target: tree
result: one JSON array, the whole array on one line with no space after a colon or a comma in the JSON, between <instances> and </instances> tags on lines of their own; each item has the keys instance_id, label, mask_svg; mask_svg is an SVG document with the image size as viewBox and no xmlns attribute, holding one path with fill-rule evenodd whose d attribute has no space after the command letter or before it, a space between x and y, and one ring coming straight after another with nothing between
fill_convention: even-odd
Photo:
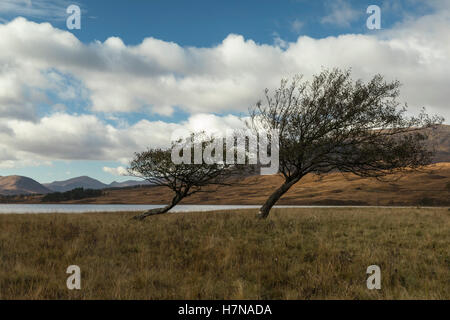
<instances>
[{"instance_id":1,"label":"tree","mask_svg":"<svg viewBox=\"0 0 450 320\"><path fill-rule=\"evenodd\" d=\"M41 202L57 202L73 200L78 200L87 198L98 197L102 195L104 191L99 190L79 188L75 188L71 190L64 192L59 192L49 193L44 196L41 200Z\"/></svg>"},{"instance_id":2,"label":"tree","mask_svg":"<svg viewBox=\"0 0 450 320\"><path fill-rule=\"evenodd\" d=\"M144 179L156 186L164 186L175 192L170 204L162 208L151 209L135 217L135 219L144 220L147 216L162 214L167 212L175 206L184 198L198 192L208 192L203 188L209 185L229 185L228 179L244 170L244 166L240 165L227 164L222 161L209 161L205 151L209 150L209 154L214 157L218 153L223 153L223 146L215 145L216 138L206 136L203 132L192 134L191 138L178 140L172 143L172 149L153 148L143 152L137 153L132 161L128 170L130 174ZM180 151L183 158L187 155L187 161L181 163L177 163L173 161L172 153L175 148ZM199 162L194 160L193 164L190 160L196 158L194 143L200 148L202 157Z\"/></svg>"},{"instance_id":3,"label":"tree","mask_svg":"<svg viewBox=\"0 0 450 320\"><path fill-rule=\"evenodd\" d=\"M444 121L441 117L430 117L423 111L416 117L406 117L407 106L400 107L399 98L399 81L386 82L381 75L376 75L366 83L360 80L353 82L350 70L344 71L338 69L324 70L310 81L303 81L301 76L294 77L289 85L287 80L281 80L281 85L271 97L267 88L265 92L265 102L259 101L250 111L251 120L247 125L257 132L270 132L279 136L279 172L284 178L284 183L271 194L260 209L259 217L266 218L274 204L295 184L308 174L313 173L319 175L330 172L352 173L364 177L373 177L379 179L390 174L415 170L431 162L433 152L427 149L425 142L428 138L422 129L432 127Z\"/></svg>"}]
</instances>

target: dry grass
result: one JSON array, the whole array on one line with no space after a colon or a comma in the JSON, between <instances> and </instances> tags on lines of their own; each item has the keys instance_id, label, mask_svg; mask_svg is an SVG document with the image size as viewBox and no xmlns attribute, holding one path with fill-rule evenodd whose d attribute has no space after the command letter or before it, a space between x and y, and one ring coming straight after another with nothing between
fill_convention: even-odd
<instances>
[{"instance_id":1,"label":"dry grass","mask_svg":"<svg viewBox=\"0 0 450 320\"><path fill-rule=\"evenodd\" d=\"M267 221L256 220L254 211L170 214L151 218L143 222L130 221L131 213L111 214L98 214L0 215L0 299L322 299L450 299L450 212L447 208L425 209L325 209L276 209ZM80 265L82 274L82 290L69 291L66 287L66 268L71 264ZM366 287L366 267L373 264L380 265L382 273L382 289L370 291Z\"/></svg>"}]
</instances>

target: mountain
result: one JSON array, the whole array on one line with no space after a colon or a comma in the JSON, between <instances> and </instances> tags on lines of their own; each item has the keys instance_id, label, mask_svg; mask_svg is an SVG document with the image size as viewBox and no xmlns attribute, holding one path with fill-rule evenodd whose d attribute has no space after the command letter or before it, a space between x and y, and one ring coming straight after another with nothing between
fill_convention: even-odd
<instances>
[{"instance_id":1,"label":"mountain","mask_svg":"<svg viewBox=\"0 0 450 320\"><path fill-rule=\"evenodd\" d=\"M3 195L33 194L44 194L52 192L47 188L36 181L30 178L26 177L13 175L14 176L8 176L0 177L0 194Z\"/></svg>"},{"instance_id":2,"label":"mountain","mask_svg":"<svg viewBox=\"0 0 450 320\"><path fill-rule=\"evenodd\" d=\"M136 186L141 185L147 185L150 183L148 182L143 180L139 181L135 180L126 180L128 181L121 182L117 182L115 181L109 184L108 187L111 188L120 188Z\"/></svg>"},{"instance_id":3,"label":"mountain","mask_svg":"<svg viewBox=\"0 0 450 320\"><path fill-rule=\"evenodd\" d=\"M429 145L436 151L435 156L433 160L434 163L445 162L450 162L450 125L439 125L435 130L430 129L428 130L429 136Z\"/></svg>"},{"instance_id":4,"label":"mountain","mask_svg":"<svg viewBox=\"0 0 450 320\"><path fill-rule=\"evenodd\" d=\"M313 174L309 174L291 188L277 204L282 205L317 205L400 206L450 206L450 163L431 164L424 170L391 178L391 182L384 182L369 178L363 178L350 174L330 173L320 178ZM182 204L223 205L261 205L266 199L283 181L283 177L279 175L271 175L265 176L255 175L240 178L239 183L222 186L209 186L204 190L211 192L197 193L183 200ZM118 188L110 189L101 196L76 200L69 200L60 203L95 204L147 204L162 205L170 202L173 195L166 187L149 185L138 188ZM16 203L41 203L42 196L37 195L22 199L18 199Z\"/></svg>"},{"instance_id":5,"label":"mountain","mask_svg":"<svg viewBox=\"0 0 450 320\"><path fill-rule=\"evenodd\" d=\"M61 181L56 181L49 183L43 185L54 192L62 192L69 191L76 188L93 189L118 188L130 187L140 185L145 185L149 183L145 181L130 180L122 182L117 182L115 181L110 184L106 184L94 179L87 176L83 176Z\"/></svg>"},{"instance_id":6,"label":"mountain","mask_svg":"<svg viewBox=\"0 0 450 320\"><path fill-rule=\"evenodd\" d=\"M103 189L108 187L108 185L87 176L83 176L61 181L56 181L49 183L44 184L45 187L55 192L63 192L72 190L76 188L93 189Z\"/></svg>"}]
</instances>

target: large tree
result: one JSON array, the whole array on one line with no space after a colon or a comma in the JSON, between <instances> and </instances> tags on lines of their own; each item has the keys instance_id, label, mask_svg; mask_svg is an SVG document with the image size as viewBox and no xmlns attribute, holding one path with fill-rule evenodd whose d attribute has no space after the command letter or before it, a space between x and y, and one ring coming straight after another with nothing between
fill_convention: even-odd
<instances>
[{"instance_id":1,"label":"large tree","mask_svg":"<svg viewBox=\"0 0 450 320\"><path fill-rule=\"evenodd\" d=\"M271 194L260 209L259 216L265 219L274 205L289 189L306 175L312 173L320 175L331 172L347 172L364 177L380 178L401 171L411 171L431 163L433 153L426 146L427 134L422 130L443 122L441 117L429 117L423 110L417 117L410 117L406 115L407 108L398 101L400 84L396 81L388 82L380 75L375 75L369 82L353 81L349 70L324 70L309 81L304 81L301 76L294 77L291 82L282 79L281 85L271 96L266 88L264 102L260 101L250 110L251 120L248 125L258 133L277 134L279 139L279 172L284 178L284 183Z\"/></svg>"},{"instance_id":2,"label":"large tree","mask_svg":"<svg viewBox=\"0 0 450 320\"><path fill-rule=\"evenodd\" d=\"M228 164L223 161L214 161L214 157L222 158L222 154L226 151L221 143L215 144L222 138L217 138L207 135L203 132L192 133L190 137L172 142L172 147L167 149L157 148L149 149L146 151L136 153L128 169L129 174L146 180L154 186L165 186L173 192L173 197L170 203L164 207L160 208L151 209L140 214L134 217L135 219L142 220L149 216L166 213L175 206L183 199L197 192L213 192L211 188L205 189L205 187L215 185L229 185L232 177L247 170L244 165ZM177 154L184 158L185 162L179 163L173 159L174 147L177 151ZM199 150L200 159L195 155L195 149Z\"/></svg>"}]
</instances>

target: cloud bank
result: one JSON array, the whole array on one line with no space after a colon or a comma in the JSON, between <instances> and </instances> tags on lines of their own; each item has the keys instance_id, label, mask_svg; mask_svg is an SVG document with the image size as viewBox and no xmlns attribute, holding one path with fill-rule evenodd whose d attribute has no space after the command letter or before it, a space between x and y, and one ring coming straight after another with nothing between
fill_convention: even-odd
<instances>
[{"instance_id":1,"label":"cloud bank","mask_svg":"<svg viewBox=\"0 0 450 320\"><path fill-rule=\"evenodd\" d=\"M184 127L196 129L204 127L234 127L242 125L234 114L243 113L261 97L264 88L276 88L281 79L300 73L308 77L326 67L352 68L354 77L367 80L376 73L382 73L389 80L397 79L403 83L401 99L408 102L412 112L426 106L428 113L438 113L449 119L448 90L450 86L450 8L437 0L434 5L440 8L436 13L413 20L407 20L391 29L365 35L350 34L320 39L302 36L295 42L271 45L260 44L236 34L230 34L218 45L211 47L182 47L175 43L148 37L136 46L125 45L120 38L112 37L103 42L83 43L68 31L58 29L47 23L38 24L21 18L0 25L0 48L8 48L0 51L0 167L28 164L30 158L35 162L61 159L74 160L120 160L125 163L134 153L148 147L168 145L171 131ZM113 125L102 120L105 116L126 117L131 112L144 112L169 116L174 115L175 109L190 114L188 120L180 123L142 120L133 124ZM84 106L76 113L69 113L63 104L66 100ZM38 106L43 104L53 106L53 111L44 115L39 113Z\"/></svg>"}]
</instances>

